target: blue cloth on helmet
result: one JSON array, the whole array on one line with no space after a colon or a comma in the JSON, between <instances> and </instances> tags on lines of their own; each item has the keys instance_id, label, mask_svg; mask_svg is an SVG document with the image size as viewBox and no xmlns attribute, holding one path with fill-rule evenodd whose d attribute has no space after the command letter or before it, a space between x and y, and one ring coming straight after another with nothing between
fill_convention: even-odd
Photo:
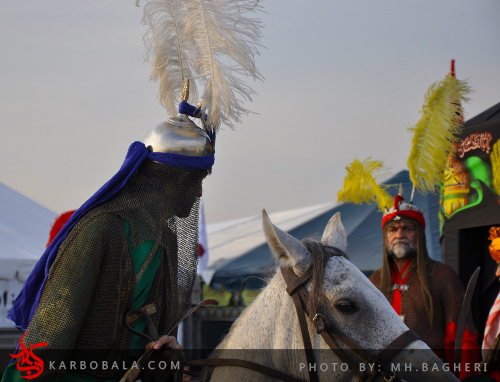
<instances>
[{"instance_id":1,"label":"blue cloth on helmet","mask_svg":"<svg viewBox=\"0 0 500 382\"><path fill-rule=\"evenodd\" d=\"M150 153L148 157L158 162L172 166L177 167L189 169L202 169L207 170L211 169L214 163L214 154L207 156L188 156L179 154L169 153Z\"/></svg>"},{"instance_id":2,"label":"blue cloth on helmet","mask_svg":"<svg viewBox=\"0 0 500 382\"><path fill-rule=\"evenodd\" d=\"M203 115L206 121L208 117L207 114L203 113L200 108L194 106L190 104L183 100L183 101L180 102L179 107L178 109L180 114L184 114L193 117L201 119ZM205 131L208 135L213 145L215 145L215 139L216 137L214 129L210 128L206 129L205 130Z\"/></svg>"},{"instance_id":3,"label":"blue cloth on helmet","mask_svg":"<svg viewBox=\"0 0 500 382\"><path fill-rule=\"evenodd\" d=\"M214 162L214 155L197 157L177 154L149 152L143 143L135 141L129 148L125 159L119 171L73 214L45 251L30 274L7 316L10 320L14 321L18 329L26 330L37 308L51 266L55 259L60 245L73 227L80 219L86 213L91 209L105 202L119 191L135 173L146 158L159 162L166 165L190 169L210 169Z\"/></svg>"},{"instance_id":4,"label":"blue cloth on helmet","mask_svg":"<svg viewBox=\"0 0 500 382\"><path fill-rule=\"evenodd\" d=\"M180 114L184 114L192 117L201 118L201 109L194 106L190 104L183 100L183 101L180 102L179 107L178 109Z\"/></svg>"}]
</instances>

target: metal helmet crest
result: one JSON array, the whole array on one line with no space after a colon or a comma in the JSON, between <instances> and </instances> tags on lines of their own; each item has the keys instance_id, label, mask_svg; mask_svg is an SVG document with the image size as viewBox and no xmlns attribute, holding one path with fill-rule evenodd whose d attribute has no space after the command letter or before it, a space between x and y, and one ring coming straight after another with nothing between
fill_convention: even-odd
<instances>
[{"instance_id":1,"label":"metal helmet crest","mask_svg":"<svg viewBox=\"0 0 500 382\"><path fill-rule=\"evenodd\" d=\"M144 145L151 148L153 152L170 153L191 156L208 156L214 154L214 143L206 132L189 119L186 114L179 113L176 117L171 117L166 121L162 122L151 129L147 134L143 140ZM186 80L181 99L186 103L189 97L189 80Z\"/></svg>"}]
</instances>

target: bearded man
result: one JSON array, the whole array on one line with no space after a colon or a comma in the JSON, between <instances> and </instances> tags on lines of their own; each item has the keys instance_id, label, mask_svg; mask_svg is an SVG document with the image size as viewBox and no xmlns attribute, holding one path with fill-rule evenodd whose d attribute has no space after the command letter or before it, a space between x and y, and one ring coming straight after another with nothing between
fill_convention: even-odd
<instances>
[{"instance_id":1,"label":"bearded man","mask_svg":"<svg viewBox=\"0 0 500 382\"><path fill-rule=\"evenodd\" d=\"M426 245L424 214L414 205L405 203L402 195L397 195L393 208L385 214L382 220L383 238L383 261L382 268L375 271L370 278L373 284L384 294L406 325L417 334L441 359L453 365L456 330L464 294L464 290L456 273L448 266L429 257ZM460 374L461 378L474 374L474 364L479 361L479 347L476 341L477 333L469 315L464 333L462 349L464 349Z\"/></svg>"}]
</instances>

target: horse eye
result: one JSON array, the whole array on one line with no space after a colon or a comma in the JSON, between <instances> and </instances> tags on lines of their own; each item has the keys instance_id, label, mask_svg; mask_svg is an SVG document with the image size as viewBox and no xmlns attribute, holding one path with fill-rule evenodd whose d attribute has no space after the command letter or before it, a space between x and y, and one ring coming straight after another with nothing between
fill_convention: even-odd
<instances>
[{"instance_id":1,"label":"horse eye","mask_svg":"<svg viewBox=\"0 0 500 382\"><path fill-rule=\"evenodd\" d=\"M337 309L344 313L352 313L354 312L356 307L355 306L353 302L349 301L345 300L347 301L342 301L338 303L335 305Z\"/></svg>"}]
</instances>

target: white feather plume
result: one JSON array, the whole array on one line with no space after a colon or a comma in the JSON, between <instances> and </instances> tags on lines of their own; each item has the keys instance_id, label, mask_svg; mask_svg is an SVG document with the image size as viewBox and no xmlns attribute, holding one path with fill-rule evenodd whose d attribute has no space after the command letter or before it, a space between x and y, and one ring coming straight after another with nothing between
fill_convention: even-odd
<instances>
[{"instance_id":1,"label":"white feather plume","mask_svg":"<svg viewBox=\"0 0 500 382\"><path fill-rule=\"evenodd\" d=\"M201 99L203 113L209 114L206 123L216 130L223 123L233 128L233 122L241 122L241 116L251 112L242 106L245 100L251 101L251 96L255 93L251 87L243 82L244 76L263 81L263 77L256 67L254 58L258 53L263 25L260 20L248 15L257 11L262 11L259 0L146 0L143 21L150 28L144 37L146 49L145 58L153 63L151 79L159 82L158 94L160 101L171 115L177 114L177 108L185 80L190 79L191 104L198 100L197 90L201 85L204 89ZM135 0L138 7L140 0Z\"/></svg>"},{"instance_id":2,"label":"white feather plume","mask_svg":"<svg viewBox=\"0 0 500 382\"><path fill-rule=\"evenodd\" d=\"M149 26L149 30L144 36L144 43L146 47L145 59L152 63L151 79L159 83L158 96L161 104L167 109L169 114L173 116L177 115L177 109L182 93L185 80L193 78L192 71L193 64L191 52L193 50L185 32L186 9L183 5L182 0L149 0L144 7L143 23ZM190 81L190 90L191 98L196 100L198 96L195 81Z\"/></svg>"},{"instance_id":3,"label":"white feather plume","mask_svg":"<svg viewBox=\"0 0 500 382\"><path fill-rule=\"evenodd\" d=\"M256 79L263 80L262 76L256 67L254 57L259 54L258 49L263 25L259 19L246 16L249 13L261 10L258 0L182 0L187 9L186 26L186 33L194 48L194 65L204 87L202 98L203 111L209 115L209 124L217 130L221 122L234 128L232 121L240 122L242 114L248 114L249 110L243 107L243 100L251 100L251 96L256 93L242 81L242 76L252 77Z\"/></svg>"}]
</instances>

